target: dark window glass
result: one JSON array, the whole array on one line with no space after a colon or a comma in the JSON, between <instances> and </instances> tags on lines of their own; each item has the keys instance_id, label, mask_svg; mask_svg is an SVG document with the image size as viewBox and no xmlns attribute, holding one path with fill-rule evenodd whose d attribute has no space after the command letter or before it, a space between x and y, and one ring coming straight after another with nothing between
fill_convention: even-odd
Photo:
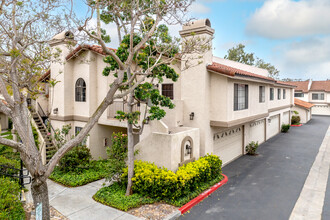
<instances>
[{"instance_id":1,"label":"dark window glass","mask_svg":"<svg viewBox=\"0 0 330 220\"><path fill-rule=\"evenodd\" d=\"M76 81L75 92L75 100L78 102L86 102L86 85L85 81L81 78L80 78Z\"/></svg>"},{"instance_id":2,"label":"dark window glass","mask_svg":"<svg viewBox=\"0 0 330 220\"><path fill-rule=\"evenodd\" d=\"M274 100L274 88L270 88L270 100Z\"/></svg>"},{"instance_id":3,"label":"dark window glass","mask_svg":"<svg viewBox=\"0 0 330 220\"><path fill-rule=\"evenodd\" d=\"M278 89L278 100L282 99L281 98L281 89Z\"/></svg>"},{"instance_id":4,"label":"dark window glass","mask_svg":"<svg viewBox=\"0 0 330 220\"><path fill-rule=\"evenodd\" d=\"M259 86L259 102L261 103L265 102L265 86Z\"/></svg>"},{"instance_id":5,"label":"dark window glass","mask_svg":"<svg viewBox=\"0 0 330 220\"><path fill-rule=\"evenodd\" d=\"M75 135L79 134L82 129L82 127L75 127Z\"/></svg>"},{"instance_id":6,"label":"dark window glass","mask_svg":"<svg viewBox=\"0 0 330 220\"><path fill-rule=\"evenodd\" d=\"M248 85L240 84L234 84L234 111L246 109L248 109Z\"/></svg>"},{"instance_id":7,"label":"dark window glass","mask_svg":"<svg viewBox=\"0 0 330 220\"><path fill-rule=\"evenodd\" d=\"M302 93L296 93L295 92L294 97L304 97L304 94Z\"/></svg>"},{"instance_id":8,"label":"dark window glass","mask_svg":"<svg viewBox=\"0 0 330 220\"><path fill-rule=\"evenodd\" d=\"M324 93L312 93L312 100L324 100Z\"/></svg>"},{"instance_id":9,"label":"dark window glass","mask_svg":"<svg viewBox=\"0 0 330 220\"><path fill-rule=\"evenodd\" d=\"M286 89L283 89L283 99L286 99Z\"/></svg>"},{"instance_id":10,"label":"dark window glass","mask_svg":"<svg viewBox=\"0 0 330 220\"><path fill-rule=\"evenodd\" d=\"M162 95L168 97L173 100L174 98L173 84L162 84Z\"/></svg>"}]
</instances>

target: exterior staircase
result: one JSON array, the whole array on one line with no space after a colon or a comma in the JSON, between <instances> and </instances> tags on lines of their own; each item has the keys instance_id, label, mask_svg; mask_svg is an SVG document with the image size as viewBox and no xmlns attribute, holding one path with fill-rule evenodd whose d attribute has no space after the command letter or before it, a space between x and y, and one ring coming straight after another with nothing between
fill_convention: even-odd
<instances>
[{"instance_id":1,"label":"exterior staircase","mask_svg":"<svg viewBox=\"0 0 330 220\"><path fill-rule=\"evenodd\" d=\"M29 106L32 117L37 126L37 128L41 134L45 142L45 144L46 150L45 148L46 154L46 162L47 164L52 157L57 151L58 149L51 135L48 135L48 133L50 133L47 129L47 128L44 122L46 115L39 104L37 102L37 104L39 108L39 112L41 109L41 113L40 113L37 111L35 109L32 105ZM41 115L42 113L42 117Z\"/></svg>"}]
</instances>

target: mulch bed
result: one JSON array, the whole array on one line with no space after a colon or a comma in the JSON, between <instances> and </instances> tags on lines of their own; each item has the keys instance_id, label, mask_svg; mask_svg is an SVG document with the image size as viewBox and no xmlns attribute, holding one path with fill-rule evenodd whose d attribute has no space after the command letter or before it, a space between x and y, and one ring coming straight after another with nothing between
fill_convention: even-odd
<instances>
[{"instance_id":1,"label":"mulch bed","mask_svg":"<svg viewBox=\"0 0 330 220\"><path fill-rule=\"evenodd\" d=\"M154 220L161 220L165 218L168 215L172 213L178 209L177 207L170 205L162 203L154 203L156 204L151 204L140 206L142 207L132 209L128 211L128 213L135 216L143 219Z\"/></svg>"},{"instance_id":2,"label":"mulch bed","mask_svg":"<svg viewBox=\"0 0 330 220\"><path fill-rule=\"evenodd\" d=\"M33 204L25 204L24 207L26 214L26 220L34 220L36 219L35 215L35 211L34 206ZM70 220L61 214L61 213L51 206L50 207L50 219L53 220Z\"/></svg>"}]
</instances>

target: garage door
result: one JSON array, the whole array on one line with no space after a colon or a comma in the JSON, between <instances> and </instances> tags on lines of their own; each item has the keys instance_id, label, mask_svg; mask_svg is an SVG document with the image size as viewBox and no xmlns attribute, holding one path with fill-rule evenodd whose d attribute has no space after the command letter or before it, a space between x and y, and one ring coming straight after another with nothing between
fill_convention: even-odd
<instances>
[{"instance_id":1,"label":"garage door","mask_svg":"<svg viewBox=\"0 0 330 220\"><path fill-rule=\"evenodd\" d=\"M307 117L307 123L311 118L311 111L309 110L306 111Z\"/></svg>"},{"instance_id":2,"label":"garage door","mask_svg":"<svg viewBox=\"0 0 330 220\"><path fill-rule=\"evenodd\" d=\"M224 165L230 162L243 154L243 128L241 127L237 127L239 128L236 128L221 132L214 135L214 154L218 155L222 161Z\"/></svg>"},{"instance_id":3,"label":"garage door","mask_svg":"<svg viewBox=\"0 0 330 220\"><path fill-rule=\"evenodd\" d=\"M284 112L283 115L282 124L291 124L289 123L290 119L289 121L289 115L290 117L289 110L288 112Z\"/></svg>"},{"instance_id":4,"label":"garage door","mask_svg":"<svg viewBox=\"0 0 330 220\"><path fill-rule=\"evenodd\" d=\"M330 106L328 105L314 105L312 108L312 114L319 115L330 115Z\"/></svg>"},{"instance_id":5,"label":"garage door","mask_svg":"<svg viewBox=\"0 0 330 220\"><path fill-rule=\"evenodd\" d=\"M270 121L268 120L267 135L268 138L270 138L274 136L279 133L279 119L280 119L279 115L274 115L276 116L271 116L270 119L269 117Z\"/></svg>"},{"instance_id":6,"label":"garage door","mask_svg":"<svg viewBox=\"0 0 330 220\"><path fill-rule=\"evenodd\" d=\"M264 142L265 140L265 121L263 118L262 120L256 121L252 123L250 123L250 141L258 142L260 144Z\"/></svg>"}]
</instances>

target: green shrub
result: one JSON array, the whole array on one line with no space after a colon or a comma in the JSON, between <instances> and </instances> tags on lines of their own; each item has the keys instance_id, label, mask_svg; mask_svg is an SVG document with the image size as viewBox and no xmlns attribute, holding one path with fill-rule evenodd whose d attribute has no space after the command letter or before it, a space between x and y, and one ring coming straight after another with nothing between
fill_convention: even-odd
<instances>
[{"instance_id":1,"label":"green shrub","mask_svg":"<svg viewBox=\"0 0 330 220\"><path fill-rule=\"evenodd\" d=\"M133 188L132 186L133 191L153 198L162 199L166 198L172 200L184 196L197 189L200 185L217 177L221 174L221 167L222 163L218 156L212 155L207 155L194 162L189 163L179 168L177 172L175 173L165 168L159 168L153 163L139 161L135 161L134 167ZM127 168L125 168L122 176L123 182L127 183Z\"/></svg>"},{"instance_id":2,"label":"green shrub","mask_svg":"<svg viewBox=\"0 0 330 220\"><path fill-rule=\"evenodd\" d=\"M123 170L126 166L127 154L127 144L128 138L127 140L127 135L120 132L118 133L113 133L112 138L112 146L107 148L107 152L109 164L109 176L106 178L111 181L111 180L118 181L123 172Z\"/></svg>"},{"instance_id":3,"label":"green shrub","mask_svg":"<svg viewBox=\"0 0 330 220\"><path fill-rule=\"evenodd\" d=\"M65 155L60 161L59 166L59 170L66 172L75 171L79 172L83 169L88 168L88 165L92 157L91 158L90 150L85 146L76 146Z\"/></svg>"},{"instance_id":4,"label":"green shrub","mask_svg":"<svg viewBox=\"0 0 330 220\"><path fill-rule=\"evenodd\" d=\"M287 133L290 128L290 124L283 124L282 123L281 132L286 133Z\"/></svg>"},{"instance_id":5,"label":"green shrub","mask_svg":"<svg viewBox=\"0 0 330 220\"><path fill-rule=\"evenodd\" d=\"M50 179L61 184L72 187L81 186L100 179L107 177L108 173L108 168L109 166L107 161L105 160L100 160L98 161L92 161L84 168L78 169L71 171L62 171L58 168L60 167L55 167L54 171L52 173L49 178Z\"/></svg>"},{"instance_id":6,"label":"green shrub","mask_svg":"<svg viewBox=\"0 0 330 220\"><path fill-rule=\"evenodd\" d=\"M300 119L301 121L300 116L294 116L296 115L292 116L291 120L291 124L294 125L299 125L300 123Z\"/></svg>"},{"instance_id":7,"label":"green shrub","mask_svg":"<svg viewBox=\"0 0 330 220\"><path fill-rule=\"evenodd\" d=\"M246 147L246 150L247 154L251 155L255 155L258 147L259 147L259 146L258 142L255 142L254 141L250 142Z\"/></svg>"},{"instance_id":8,"label":"green shrub","mask_svg":"<svg viewBox=\"0 0 330 220\"><path fill-rule=\"evenodd\" d=\"M9 159L1 155L0 156L0 165L8 166L9 168L7 168L5 167L0 167L1 168L1 172L5 173L9 175L18 175L17 171L10 168L14 168L19 169L20 167L20 161L11 159ZM4 177L5 176L0 174L0 177Z\"/></svg>"},{"instance_id":9,"label":"green shrub","mask_svg":"<svg viewBox=\"0 0 330 220\"><path fill-rule=\"evenodd\" d=\"M20 188L17 182L10 180L12 179L6 178L0 178L0 219L9 219L18 220L25 219L25 214L22 203L20 202L19 198Z\"/></svg>"}]
</instances>

